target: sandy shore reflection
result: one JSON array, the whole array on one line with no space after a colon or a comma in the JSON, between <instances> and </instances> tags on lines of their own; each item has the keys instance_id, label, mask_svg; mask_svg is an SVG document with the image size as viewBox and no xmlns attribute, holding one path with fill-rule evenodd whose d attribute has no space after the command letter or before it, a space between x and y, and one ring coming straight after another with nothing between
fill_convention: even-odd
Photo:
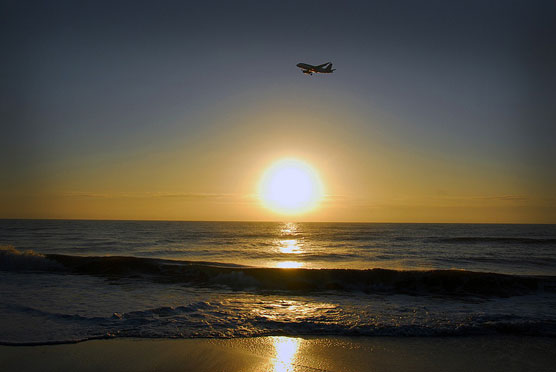
<instances>
[{"instance_id":1,"label":"sandy shore reflection","mask_svg":"<svg viewBox=\"0 0 556 372\"><path fill-rule=\"evenodd\" d=\"M300 345L301 339L297 338L283 337L273 337L273 342L275 349L276 355L273 361L273 372L280 372L293 371L297 352Z\"/></svg>"}]
</instances>

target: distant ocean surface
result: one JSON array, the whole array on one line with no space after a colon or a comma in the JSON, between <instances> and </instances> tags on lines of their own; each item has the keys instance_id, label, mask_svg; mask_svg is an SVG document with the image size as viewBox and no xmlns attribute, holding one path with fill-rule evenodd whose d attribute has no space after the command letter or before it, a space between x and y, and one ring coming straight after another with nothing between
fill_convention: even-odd
<instances>
[{"instance_id":1,"label":"distant ocean surface","mask_svg":"<svg viewBox=\"0 0 556 372\"><path fill-rule=\"evenodd\" d=\"M457 336L506 334L556 336L556 225L420 224L288 223L39 220L0 220L0 344L48 344L117 337L153 337L176 338L207 337L226 338L271 335Z\"/></svg>"}]
</instances>

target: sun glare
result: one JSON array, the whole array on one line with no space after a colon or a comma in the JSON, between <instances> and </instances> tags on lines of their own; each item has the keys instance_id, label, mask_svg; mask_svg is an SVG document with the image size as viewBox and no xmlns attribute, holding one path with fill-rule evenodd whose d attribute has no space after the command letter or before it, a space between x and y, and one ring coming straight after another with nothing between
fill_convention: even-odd
<instances>
[{"instance_id":1,"label":"sun glare","mask_svg":"<svg viewBox=\"0 0 556 372\"><path fill-rule=\"evenodd\" d=\"M316 171L306 163L296 159L284 159L275 163L267 169L262 178L259 188L259 195L264 206L277 213L292 215L307 212L315 208L323 197L323 187L319 177Z\"/></svg>"}]
</instances>

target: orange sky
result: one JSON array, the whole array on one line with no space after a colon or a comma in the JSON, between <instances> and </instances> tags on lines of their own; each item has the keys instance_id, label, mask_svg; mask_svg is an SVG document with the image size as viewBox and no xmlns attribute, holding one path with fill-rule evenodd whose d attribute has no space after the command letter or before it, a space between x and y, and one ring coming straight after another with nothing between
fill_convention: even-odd
<instances>
[{"instance_id":1,"label":"orange sky","mask_svg":"<svg viewBox=\"0 0 556 372\"><path fill-rule=\"evenodd\" d=\"M514 169L506 169L452 154L438 154L430 149L407 145L406 138L394 137L382 131L381 127L390 125L384 117L374 118L370 112L359 116L337 108L317 114L294 105L290 111L278 111L267 105L225 116L227 131L206 131L192 141L185 136L176 136L159 144L156 139L145 146L117 154L102 154L76 159L68 159L52 168L41 169L36 180L16 189L4 191L2 217L9 218L142 219L177 220L262 220L397 222L480 222L539 223L554 222L554 200L547 198L547 190L536 190L514 174ZM308 163L318 172L324 184L326 197L314 211L295 216L280 215L264 208L257 194L257 186L264 171L275 161L285 157L295 157ZM224 121L223 117L214 114L209 120Z\"/></svg>"}]
</instances>

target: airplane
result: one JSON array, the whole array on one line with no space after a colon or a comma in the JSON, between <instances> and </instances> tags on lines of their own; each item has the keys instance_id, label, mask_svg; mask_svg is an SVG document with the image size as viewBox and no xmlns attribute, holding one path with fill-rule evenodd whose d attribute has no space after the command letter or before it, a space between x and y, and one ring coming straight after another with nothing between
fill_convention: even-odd
<instances>
[{"instance_id":1,"label":"airplane","mask_svg":"<svg viewBox=\"0 0 556 372\"><path fill-rule=\"evenodd\" d=\"M336 70L332 68L332 62L328 62L323 64L315 66L309 64L303 63L299 63L295 66L301 68L303 73L311 75L314 73L331 73Z\"/></svg>"}]
</instances>

